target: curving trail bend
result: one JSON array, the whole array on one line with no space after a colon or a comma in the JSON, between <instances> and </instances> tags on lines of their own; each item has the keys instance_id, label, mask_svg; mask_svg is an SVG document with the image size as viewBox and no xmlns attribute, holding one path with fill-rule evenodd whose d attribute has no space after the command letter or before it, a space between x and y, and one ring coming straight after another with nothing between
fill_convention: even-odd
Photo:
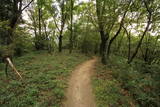
<instances>
[{"instance_id":1,"label":"curving trail bend","mask_svg":"<svg viewBox=\"0 0 160 107\"><path fill-rule=\"evenodd\" d=\"M74 70L72 74L69 82L69 86L67 90L66 96L66 100L63 105L63 107L96 107L95 101L94 99L94 95L92 93L91 79L92 73L94 69L95 63L97 59L95 58L92 59L87 61L81 64Z\"/></svg>"}]
</instances>

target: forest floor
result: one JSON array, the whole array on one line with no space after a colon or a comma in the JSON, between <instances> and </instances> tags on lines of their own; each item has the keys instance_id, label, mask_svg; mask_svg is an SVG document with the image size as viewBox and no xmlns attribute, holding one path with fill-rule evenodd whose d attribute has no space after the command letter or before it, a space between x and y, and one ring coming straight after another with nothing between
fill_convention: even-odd
<instances>
[{"instance_id":1,"label":"forest floor","mask_svg":"<svg viewBox=\"0 0 160 107\"><path fill-rule=\"evenodd\" d=\"M145 105L154 106L151 104L159 105L159 97L157 93L159 92L159 65L150 66L151 65L145 66L140 62L136 64L130 65L126 65L126 59L122 57L112 56L110 62L106 65L102 65L99 58L91 58L92 54L87 56L78 52L74 52L70 55L68 51L65 51L61 54L57 52L52 53L52 55L44 51L35 51L37 52L28 53L20 57L14 57L13 61L16 67L24 79L20 80L14 72L10 69L8 69L8 76L7 78L4 71L5 67L5 63L0 63L0 107L62 107L60 106L69 107L95 107L95 105L98 107L133 107L138 106L137 101L143 103L144 107ZM152 88L148 90L148 86ZM151 71L152 73L153 77L151 77Z\"/></svg>"},{"instance_id":2,"label":"forest floor","mask_svg":"<svg viewBox=\"0 0 160 107\"><path fill-rule=\"evenodd\" d=\"M96 102L96 106L99 107L135 107L135 103L136 104L133 98L129 92L125 89L122 87L122 83L121 80L117 80L120 78L117 79L117 76L121 76L121 75L125 78L132 78L124 74L125 68L124 71L118 71L119 69L115 66L114 65L113 61L116 62L120 61L118 60L119 58L115 57L117 58L112 58L114 59L109 61L111 62L106 65L101 64L100 60L99 59L95 65L95 67L94 74L92 78L93 92L95 94ZM130 71L127 69L126 69L127 70L126 72ZM126 66L124 62L123 64L125 66ZM123 66L121 65L120 67L122 68ZM127 83L127 81L123 81L126 83ZM133 76L132 74L131 76Z\"/></svg>"},{"instance_id":3,"label":"forest floor","mask_svg":"<svg viewBox=\"0 0 160 107\"><path fill-rule=\"evenodd\" d=\"M64 52L60 54L61 53L56 52L51 55L44 51L36 51L38 52L30 53L26 54L20 57L14 58L14 63L16 67L22 76L24 80L20 80L15 73L8 69L8 76L7 78L4 71L5 67L4 63L0 63L0 107L61 107L63 101L64 101L66 89L68 86L68 80L70 77L70 75L74 69L78 65L87 60L91 58L89 57L79 53L75 52L71 54L70 55L68 51L64 51Z\"/></svg>"},{"instance_id":4,"label":"forest floor","mask_svg":"<svg viewBox=\"0 0 160 107\"><path fill-rule=\"evenodd\" d=\"M66 97L66 101L65 101L63 106L66 107L96 107L95 100L94 96L92 92L91 77L94 70L94 67L97 60L97 58L93 58L93 59L86 61L75 68L75 69L71 75L70 81L69 82L69 86L67 90Z\"/></svg>"}]
</instances>

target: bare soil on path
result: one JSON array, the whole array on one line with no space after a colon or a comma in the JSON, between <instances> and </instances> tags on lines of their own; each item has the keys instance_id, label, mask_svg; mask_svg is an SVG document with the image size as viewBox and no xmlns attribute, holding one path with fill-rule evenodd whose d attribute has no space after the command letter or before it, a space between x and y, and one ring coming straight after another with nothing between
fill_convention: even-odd
<instances>
[{"instance_id":1,"label":"bare soil on path","mask_svg":"<svg viewBox=\"0 0 160 107\"><path fill-rule=\"evenodd\" d=\"M87 61L81 64L77 67L76 68L73 72L70 79L69 84L69 86L67 90L66 96L66 100L63 105L63 107L96 107L94 96L92 92L91 79L92 74L94 70L95 63L97 59L95 58L92 59Z\"/></svg>"}]
</instances>

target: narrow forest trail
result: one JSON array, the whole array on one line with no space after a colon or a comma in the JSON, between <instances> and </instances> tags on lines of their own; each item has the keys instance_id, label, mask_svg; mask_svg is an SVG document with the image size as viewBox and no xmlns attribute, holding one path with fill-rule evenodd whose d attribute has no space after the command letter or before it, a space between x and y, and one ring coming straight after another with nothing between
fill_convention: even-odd
<instances>
[{"instance_id":1,"label":"narrow forest trail","mask_svg":"<svg viewBox=\"0 0 160 107\"><path fill-rule=\"evenodd\" d=\"M63 107L96 107L96 106L93 93L92 92L91 80L91 76L93 72L96 60L98 59L94 58L90 60L85 62L80 65L74 70L72 74L69 82L69 86L67 90L66 97L67 98L63 105Z\"/></svg>"}]
</instances>

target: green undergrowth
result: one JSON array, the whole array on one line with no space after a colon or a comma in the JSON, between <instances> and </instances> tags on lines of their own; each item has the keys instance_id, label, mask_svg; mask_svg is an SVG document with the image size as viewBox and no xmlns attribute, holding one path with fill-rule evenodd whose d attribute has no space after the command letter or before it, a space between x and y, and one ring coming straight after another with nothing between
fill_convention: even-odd
<instances>
[{"instance_id":1,"label":"green undergrowth","mask_svg":"<svg viewBox=\"0 0 160 107\"><path fill-rule=\"evenodd\" d=\"M132 98L131 99L129 95L127 95L128 93L123 90L120 85L119 81L118 81L112 77L113 73L113 72L104 65L101 64L100 61L99 61L96 66L95 75L94 73L93 82L93 90L95 94L96 99L97 107L121 107L119 106L124 107L129 107L133 105Z\"/></svg>"},{"instance_id":2,"label":"green undergrowth","mask_svg":"<svg viewBox=\"0 0 160 107\"><path fill-rule=\"evenodd\" d=\"M160 105L160 69L160 65L156 64L149 65L146 63L140 60L136 60L131 64L126 64L126 59L122 57L116 56L112 56L112 60L110 61L110 65L107 65L114 71L113 74L114 78L121 83L121 87L129 92L132 97L135 101L138 107L159 107Z\"/></svg>"},{"instance_id":3,"label":"green undergrowth","mask_svg":"<svg viewBox=\"0 0 160 107\"><path fill-rule=\"evenodd\" d=\"M14 59L14 63L21 74L23 78L23 80L18 79L17 75L9 69L9 75L7 78L4 72L4 66L2 63L0 66L0 106L3 107L60 107L64 98L64 91L67 86L67 77L68 77L70 73L76 65L88 59L88 57L83 55L79 53L74 53L70 54L67 52L59 53L55 53L51 55L43 51L32 53Z\"/></svg>"},{"instance_id":4,"label":"green undergrowth","mask_svg":"<svg viewBox=\"0 0 160 107\"><path fill-rule=\"evenodd\" d=\"M124 58L119 56L111 56L111 60L109 62L107 66L101 65L102 64L97 64L96 71L93 81L94 91L96 96L97 102L97 107L115 107L119 106L124 107L159 107L160 105L160 78L160 66L155 64L151 65L149 65L139 60L136 60L131 64L130 65L125 62L128 61Z\"/></svg>"}]
</instances>

